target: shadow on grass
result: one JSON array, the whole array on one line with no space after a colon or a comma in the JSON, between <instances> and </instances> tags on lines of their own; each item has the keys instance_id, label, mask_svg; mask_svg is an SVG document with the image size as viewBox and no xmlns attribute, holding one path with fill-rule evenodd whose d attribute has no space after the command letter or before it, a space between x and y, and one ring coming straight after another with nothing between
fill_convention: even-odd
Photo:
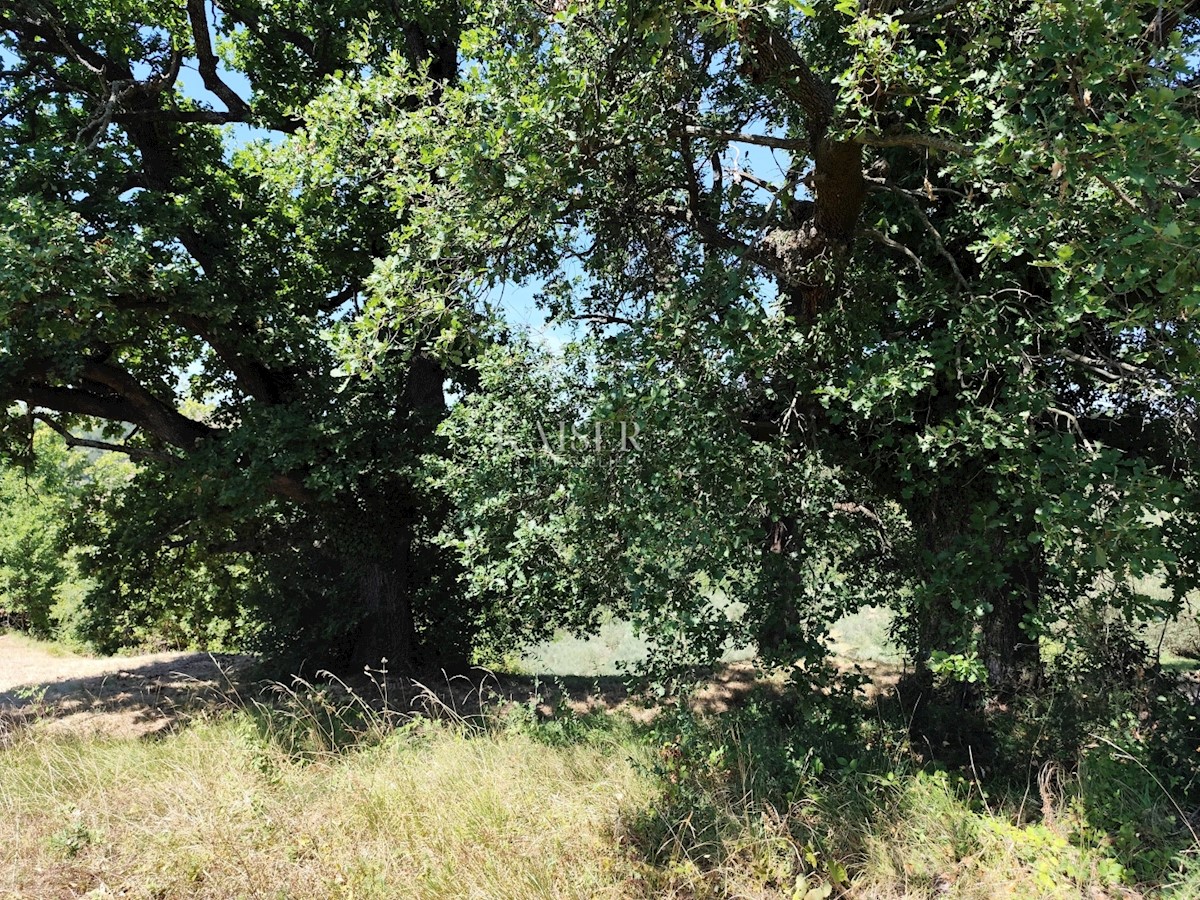
<instances>
[{"instance_id":1,"label":"shadow on grass","mask_svg":"<svg viewBox=\"0 0 1200 900\"><path fill-rule=\"evenodd\" d=\"M233 707L238 685L254 664L248 657L225 654L192 653L165 660L135 663L123 668L119 657L113 658L110 672L31 683L0 692L0 726L17 727L38 722L53 732L105 735L123 737L148 737L165 733L198 713Z\"/></svg>"},{"instance_id":2,"label":"shadow on grass","mask_svg":"<svg viewBox=\"0 0 1200 900\"><path fill-rule=\"evenodd\" d=\"M344 730L334 719L345 718L347 740L366 722L393 726L417 715L472 724L520 709L536 723L566 717L618 712L642 726L651 723L660 710L651 697L632 691L625 680L616 676L558 676L496 674L480 668L456 677L436 671L399 676L372 669L344 679L322 672L308 681L296 678L264 679L253 658L239 655L194 653L157 661L130 660L127 666L117 656L108 672L29 683L0 693L0 737L36 723L39 728L52 733L144 739L165 734L199 716L246 710L258 717L285 718L290 711L327 720L331 736ZM722 713L741 704L752 692L764 690L751 665L743 663L726 666L709 677L692 702L692 711L708 715Z\"/></svg>"},{"instance_id":3,"label":"shadow on grass","mask_svg":"<svg viewBox=\"0 0 1200 900\"><path fill-rule=\"evenodd\" d=\"M663 895L714 896L736 894L751 872L785 895L840 896L854 882L851 896L973 896L1200 897L1200 792L1196 791L1196 710L1182 694L1165 693L1153 708L1113 726L1100 722L1081 731L1079 745L1047 747L1046 731L1067 727L1060 711L1031 709L1027 720L1011 708L981 707L958 689L933 690L910 681L849 705L845 694L823 707L808 693L788 691L772 702L752 702L716 720L680 723L659 751L656 768L665 785L661 801L627 820L627 840L662 883L655 886Z\"/></svg>"}]
</instances>

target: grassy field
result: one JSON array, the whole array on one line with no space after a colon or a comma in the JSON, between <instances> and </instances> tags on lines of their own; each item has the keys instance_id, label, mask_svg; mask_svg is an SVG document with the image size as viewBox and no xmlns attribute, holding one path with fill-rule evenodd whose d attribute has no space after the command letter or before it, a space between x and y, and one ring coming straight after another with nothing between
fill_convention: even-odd
<instances>
[{"instance_id":1,"label":"grassy field","mask_svg":"<svg viewBox=\"0 0 1200 900\"><path fill-rule=\"evenodd\" d=\"M480 715L386 718L353 700L335 703L330 693L297 691L265 704L232 699L167 733L140 740L48 732L39 721L6 730L0 763L0 897L7 898L454 898L783 898L787 900L959 898L963 900L1169 897L1184 900L1200 896L1200 880L1186 871L1187 846L1152 845L1163 855L1154 885L1139 876L1106 833L1090 826L1086 786L1077 778L1046 781L1029 796L989 796L962 776L910 766L901 748L883 767L831 759L823 776L809 758L781 804L767 749L743 721L639 724L619 713L545 717L531 704L500 705ZM1172 815L1169 798L1151 795L1143 812L1164 821Z\"/></svg>"},{"instance_id":2,"label":"grassy field","mask_svg":"<svg viewBox=\"0 0 1200 900\"><path fill-rule=\"evenodd\" d=\"M723 718L665 710L633 717L620 707L581 713L545 697L509 695L469 714L431 700L424 715L395 715L334 688L216 687L193 695L185 710L154 667L136 705L124 685L112 693L110 714L136 719L154 712L166 726L114 733L78 725L53 704L0 713L0 899L13 898L364 898L618 898L854 900L1101 900L1200 897L1198 817L1120 748L1096 744L1088 763L1070 774L1049 766L1003 785L968 765L931 765L903 734L907 712L878 708L879 723L854 741L867 749L854 758L841 758L834 739L839 723L812 706L811 720L795 720L804 696L754 695ZM528 671L602 674L641 651L627 628L614 622L593 642L563 641L534 651L521 665ZM871 609L839 624L832 638L839 657L852 661L895 660L886 642L887 611ZM55 646L20 640L8 646L63 666L101 666Z\"/></svg>"},{"instance_id":3,"label":"grassy field","mask_svg":"<svg viewBox=\"0 0 1200 900\"><path fill-rule=\"evenodd\" d=\"M583 728L568 741L522 724L474 731L435 722L410 725L362 747L333 754L288 753L245 714L202 722L156 742L24 737L5 750L0 776L0 897L264 898L656 898L741 897L778 898L1092 898L1141 896L1101 841L1079 840L1080 819L1061 798L1035 799L1033 805L1052 804L1048 821L1018 824L1004 813L993 814L953 778L918 774L883 785L855 779L782 810L717 791L684 814L670 781L659 776L651 746L623 725ZM1200 883L1191 879L1158 895L1193 899Z\"/></svg>"},{"instance_id":4,"label":"grassy field","mask_svg":"<svg viewBox=\"0 0 1200 900\"><path fill-rule=\"evenodd\" d=\"M6 870L0 877L0 897L350 897L501 898L622 896L637 881L617 841L625 810L645 809L652 787L629 758L629 748L598 742L550 750L517 733L467 737L444 728L399 732L371 747L325 758L294 759L261 739L247 718L202 723L160 741L26 740L6 750L0 782L0 841Z\"/></svg>"},{"instance_id":5,"label":"grassy field","mask_svg":"<svg viewBox=\"0 0 1200 900\"><path fill-rule=\"evenodd\" d=\"M533 673L555 675L604 676L620 674L623 665L637 663L646 657L646 645L625 621L609 620L602 624L597 634L588 638L580 638L561 632L554 640L532 647L518 662L520 669ZM837 622L831 630L830 641L836 655L848 661L900 662L900 652L889 642L888 633L892 615L890 611L881 607L868 607ZM726 655L727 662L749 659L753 654L751 649L736 649Z\"/></svg>"}]
</instances>

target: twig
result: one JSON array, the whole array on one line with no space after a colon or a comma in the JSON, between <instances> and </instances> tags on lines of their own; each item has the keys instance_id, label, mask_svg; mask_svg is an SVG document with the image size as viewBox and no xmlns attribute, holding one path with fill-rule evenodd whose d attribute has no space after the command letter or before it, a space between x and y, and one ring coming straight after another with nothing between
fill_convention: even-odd
<instances>
[{"instance_id":1,"label":"twig","mask_svg":"<svg viewBox=\"0 0 1200 900\"><path fill-rule=\"evenodd\" d=\"M903 198L912 208L923 224L933 240L938 252L948 263L960 288L969 292L970 288L969 283L963 275L956 261L946 248L941 234L926 214L916 199L907 192L887 180L871 179L870 183L878 189L886 190Z\"/></svg>"},{"instance_id":2,"label":"twig","mask_svg":"<svg viewBox=\"0 0 1200 900\"><path fill-rule=\"evenodd\" d=\"M907 256L913 263L919 273L924 273L924 267L919 257L909 248L901 243L896 241L877 229L866 229L864 232L867 236L880 243Z\"/></svg>"}]
</instances>

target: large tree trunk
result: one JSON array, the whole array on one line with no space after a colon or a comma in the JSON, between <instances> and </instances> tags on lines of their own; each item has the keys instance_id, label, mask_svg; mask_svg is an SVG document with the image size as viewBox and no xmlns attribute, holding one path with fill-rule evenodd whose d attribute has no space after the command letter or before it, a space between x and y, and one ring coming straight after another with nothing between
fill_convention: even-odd
<instances>
[{"instance_id":1,"label":"large tree trunk","mask_svg":"<svg viewBox=\"0 0 1200 900\"><path fill-rule=\"evenodd\" d=\"M417 638L411 604L411 578L406 559L368 563L359 577L359 600L362 610L362 618L357 628L350 663L355 669L368 667L393 672L409 672L418 665ZM408 546L402 548L401 557L408 557Z\"/></svg>"},{"instance_id":2,"label":"large tree trunk","mask_svg":"<svg viewBox=\"0 0 1200 900\"><path fill-rule=\"evenodd\" d=\"M1041 681L1042 669L1038 636L1028 634L1022 624L1026 616L1036 614L1040 601L1040 581L1038 561L1034 558L1014 560L1006 567L1005 582L999 590L989 592L990 610L983 619L980 637L980 656L987 670L990 693L1002 699L1009 699L1037 688Z\"/></svg>"},{"instance_id":3,"label":"large tree trunk","mask_svg":"<svg viewBox=\"0 0 1200 900\"><path fill-rule=\"evenodd\" d=\"M962 627L955 621L956 613L951 599L940 592L928 591L911 614L914 620L909 644L917 674L923 676L932 653L951 644ZM963 507L954 505L944 508L938 494L923 500L919 499L909 504L908 515L917 534L924 563L917 568L920 575L925 581L931 581L935 574L932 566L936 566L942 553L948 549L963 524L959 519Z\"/></svg>"},{"instance_id":4,"label":"large tree trunk","mask_svg":"<svg viewBox=\"0 0 1200 900\"><path fill-rule=\"evenodd\" d=\"M434 527L438 512L424 508L419 516L411 505L417 499L408 484L395 484L391 491L375 497L362 516L365 520L360 544L346 547L358 580L357 598L362 613L351 643L350 664L355 667L387 668L389 672L410 672L424 668L464 669L469 661L461 607L439 593L449 588L437 576L443 564L417 531L419 521L426 528ZM409 360L400 406L406 417L406 439L418 446L433 439L435 429L446 413L443 369L432 357L417 353Z\"/></svg>"},{"instance_id":5,"label":"large tree trunk","mask_svg":"<svg viewBox=\"0 0 1200 900\"><path fill-rule=\"evenodd\" d=\"M922 671L934 650L953 651L973 637L977 640L980 660L988 672L987 693L1005 700L1036 688L1042 678L1039 640L1022 626L1027 616L1036 614L1040 605L1040 563L1024 533L1004 532L992 547L991 557L1002 570L994 584L984 573L977 594L956 607L952 598L935 589L927 591L915 610L914 637L910 644L918 672ZM921 549L926 561L923 575L927 582L936 581L936 567L945 564L943 554L970 552L969 518L974 505L985 500L991 494L980 483L981 479L964 477L962 490L944 490L925 500L909 504L908 514L920 537ZM976 621L971 611L978 599L986 605L981 619ZM976 490L968 490L967 482L974 482Z\"/></svg>"}]
</instances>

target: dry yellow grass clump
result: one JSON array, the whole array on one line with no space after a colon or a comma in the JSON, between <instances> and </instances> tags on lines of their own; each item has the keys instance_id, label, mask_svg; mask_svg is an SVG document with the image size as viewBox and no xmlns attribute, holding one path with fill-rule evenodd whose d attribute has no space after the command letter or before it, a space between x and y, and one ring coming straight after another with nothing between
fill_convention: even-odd
<instances>
[{"instance_id":1,"label":"dry yellow grass clump","mask_svg":"<svg viewBox=\"0 0 1200 900\"><path fill-rule=\"evenodd\" d=\"M651 787L626 754L588 743L552 748L518 733L466 736L451 728L425 726L423 735L403 730L373 747L307 760L286 756L259 737L251 720L235 718L198 725L155 741L35 737L4 750L0 780L0 897L288 898L351 897L459 898L620 897L637 893L638 880L615 839L624 810L645 805Z\"/></svg>"}]
</instances>

